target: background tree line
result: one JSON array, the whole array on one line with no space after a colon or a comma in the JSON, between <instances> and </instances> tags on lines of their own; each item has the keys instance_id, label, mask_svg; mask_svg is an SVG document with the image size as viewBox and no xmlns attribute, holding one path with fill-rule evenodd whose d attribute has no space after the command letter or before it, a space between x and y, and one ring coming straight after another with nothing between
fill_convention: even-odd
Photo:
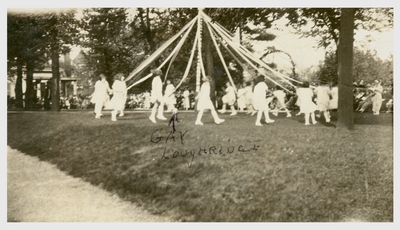
<instances>
[{"instance_id":1,"label":"background tree line","mask_svg":"<svg viewBox=\"0 0 400 230\"><path fill-rule=\"evenodd\" d=\"M35 95L33 81L33 70L42 70L47 62L51 59L52 73L52 111L59 111L59 81L60 55L68 53L73 45L81 47L86 63L85 68L74 69L66 64L67 72L73 72L85 82L94 82L99 73L104 73L112 85L112 77L119 72L128 75L131 71L198 14L198 8L90 8L86 9L67 9L58 11L36 12L17 12L10 10L7 15L7 68L9 76L17 76L16 87L16 106L22 107L23 93L25 93L25 109L32 110ZM203 11L231 33L239 32L241 43L252 50L251 43L248 35L259 35L253 39L262 40L273 40L275 36L267 31L277 19L288 18L288 25L296 28L301 36L311 36L318 39L318 45L327 49L326 61L312 77L317 78L329 76L332 81L337 80L337 48L339 33L341 12L339 8L207 8ZM392 60L384 61L378 59L375 54L356 50L354 57L355 78L369 79L379 75L383 79L393 68ZM393 26L393 8L360 8L355 11L355 29L382 30ZM173 63L168 74L173 81L179 81L186 67L195 33L191 33ZM203 50L213 62L208 66L207 71L215 80L215 89L221 88L227 79L216 51L205 44L209 42L205 37ZM139 92L149 88L151 80L147 80L130 90ZM150 68L158 66L174 47L173 43ZM186 85L195 86L195 62ZM238 70L232 72L235 82L241 81L241 66L237 64ZM221 48L226 62L236 62L225 50ZM22 91L22 76L26 74L26 93ZM249 23L257 25L258 29L250 29ZM145 69L143 76L149 71ZM302 29L308 25L307 29Z\"/></svg>"}]
</instances>

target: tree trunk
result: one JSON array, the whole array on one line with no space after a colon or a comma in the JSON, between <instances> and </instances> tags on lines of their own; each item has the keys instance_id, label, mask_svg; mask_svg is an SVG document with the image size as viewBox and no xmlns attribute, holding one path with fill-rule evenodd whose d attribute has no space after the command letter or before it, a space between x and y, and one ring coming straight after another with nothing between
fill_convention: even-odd
<instances>
[{"instance_id":1,"label":"tree trunk","mask_svg":"<svg viewBox=\"0 0 400 230\"><path fill-rule=\"evenodd\" d=\"M354 129L353 99L353 89L352 85L353 79L352 73L353 59L354 21L354 17L355 9L349 8L342 8L340 31L339 43L338 50L338 73L339 77L338 82L338 89L339 93L338 97L338 127L346 128L350 130Z\"/></svg>"},{"instance_id":2,"label":"tree trunk","mask_svg":"<svg viewBox=\"0 0 400 230\"><path fill-rule=\"evenodd\" d=\"M15 100L15 104L16 108L23 108L23 95L22 82L23 76L22 67L22 63L20 58L18 58L17 63L17 76L15 88L15 96L16 96Z\"/></svg>"},{"instance_id":3,"label":"tree trunk","mask_svg":"<svg viewBox=\"0 0 400 230\"><path fill-rule=\"evenodd\" d=\"M216 106L216 102L215 97L216 99L215 90L215 84L214 67L212 51L212 44L211 37L208 30L204 25L203 33L204 32L204 44L206 60L206 74L211 77L212 81L210 83L210 96L212 103L213 101L214 106Z\"/></svg>"},{"instance_id":4,"label":"tree trunk","mask_svg":"<svg viewBox=\"0 0 400 230\"><path fill-rule=\"evenodd\" d=\"M33 74L34 65L32 61L28 61L27 64L26 69L27 67L26 87L25 96L25 110L33 110L34 108L35 102L34 93Z\"/></svg>"},{"instance_id":5,"label":"tree trunk","mask_svg":"<svg viewBox=\"0 0 400 230\"><path fill-rule=\"evenodd\" d=\"M51 109L52 112L58 112L61 110L60 105L60 81L59 62L59 54L57 49L53 49L52 52L52 71L51 88L52 86L51 92L52 96L51 97L52 104Z\"/></svg>"},{"instance_id":6,"label":"tree trunk","mask_svg":"<svg viewBox=\"0 0 400 230\"><path fill-rule=\"evenodd\" d=\"M67 77L71 77L72 75L72 68L70 54L69 52L64 54L64 70Z\"/></svg>"}]
</instances>

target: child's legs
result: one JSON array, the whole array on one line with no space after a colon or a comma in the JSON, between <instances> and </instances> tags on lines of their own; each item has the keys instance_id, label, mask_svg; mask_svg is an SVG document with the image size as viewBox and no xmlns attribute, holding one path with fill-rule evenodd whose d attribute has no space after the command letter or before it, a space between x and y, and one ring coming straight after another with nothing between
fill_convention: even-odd
<instances>
[{"instance_id":1,"label":"child's legs","mask_svg":"<svg viewBox=\"0 0 400 230\"><path fill-rule=\"evenodd\" d=\"M309 122L310 114L311 113L304 113L305 115L305 124L311 124Z\"/></svg>"},{"instance_id":2,"label":"child's legs","mask_svg":"<svg viewBox=\"0 0 400 230\"><path fill-rule=\"evenodd\" d=\"M96 116L100 116L103 104L104 103L99 103L99 102L95 104L95 112Z\"/></svg>"},{"instance_id":3,"label":"child's legs","mask_svg":"<svg viewBox=\"0 0 400 230\"><path fill-rule=\"evenodd\" d=\"M315 117L315 113L313 112L310 113L312 122L314 125L316 122Z\"/></svg>"},{"instance_id":4,"label":"child's legs","mask_svg":"<svg viewBox=\"0 0 400 230\"><path fill-rule=\"evenodd\" d=\"M262 117L263 111L264 110L257 110L257 114L256 123L260 123Z\"/></svg>"},{"instance_id":5,"label":"child's legs","mask_svg":"<svg viewBox=\"0 0 400 230\"><path fill-rule=\"evenodd\" d=\"M213 117L214 121L216 121L220 120L220 119L215 109L211 109L211 113Z\"/></svg>"},{"instance_id":6,"label":"child's legs","mask_svg":"<svg viewBox=\"0 0 400 230\"><path fill-rule=\"evenodd\" d=\"M323 110L323 114L326 122L330 121L330 118L329 111L325 110L324 112Z\"/></svg>"},{"instance_id":7,"label":"child's legs","mask_svg":"<svg viewBox=\"0 0 400 230\"><path fill-rule=\"evenodd\" d=\"M150 117L156 118L155 117L155 116L158 106L158 102L155 102L152 109Z\"/></svg>"},{"instance_id":8,"label":"child's legs","mask_svg":"<svg viewBox=\"0 0 400 230\"><path fill-rule=\"evenodd\" d=\"M263 112L265 116L265 119L266 121L271 120L269 116L269 110L267 109L266 108Z\"/></svg>"},{"instance_id":9,"label":"child's legs","mask_svg":"<svg viewBox=\"0 0 400 230\"><path fill-rule=\"evenodd\" d=\"M201 122L201 118L202 118L204 112L203 108L202 110L199 110L197 117L196 122Z\"/></svg>"}]
</instances>

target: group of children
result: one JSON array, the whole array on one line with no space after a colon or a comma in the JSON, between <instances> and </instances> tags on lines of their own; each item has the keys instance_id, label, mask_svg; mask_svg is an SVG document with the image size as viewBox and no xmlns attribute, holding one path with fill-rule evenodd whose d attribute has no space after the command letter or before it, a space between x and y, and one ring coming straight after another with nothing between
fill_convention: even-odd
<instances>
[{"instance_id":1,"label":"group of children","mask_svg":"<svg viewBox=\"0 0 400 230\"><path fill-rule=\"evenodd\" d=\"M264 76L260 75L254 79L254 85L250 82L244 83L242 88L237 93L228 81L225 90L226 94L222 97L223 106L219 113L225 113L228 105L232 111L230 115L235 116L237 112L234 105L236 101L240 110L247 109L247 114L256 115L255 126L264 126L261 122L263 115L265 123L269 124L275 121L269 117L270 109L270 103L275 97L279 108L285 110L287 118L292 116L285 103L286 93L278 84L270 97L266 94L271 92L266 84ZM330 121L330 109L337 109L338 95L337 86L331 87L326 83L322 83L314 89L311 89L308 82L304 82L301 86L296 89L297 100L296 103L300 110L298 114L304 113L305 117L305 125L317 124L315 110L320 112L317 116L323 115L328 124ZM127 92L127 88L122 74L117 74L111 90L103 74L95 86L95 91L92 96L92 103L95 103L95 118L100 118L102 108L109 98L109 94L114 94L109 104L113 110L111 117L112 121L116 121L116 117L119 111L119 116L123 116ZM149 118L153 123L157 123L156 118L160 120L168 120L163 114L165 104L168 108L168 112L176 113L176 99L174 94L175 88L168 79L165 91L163 95L162 71L154 68L151 72L153 76L152 83L151 96L150 100L153 105ZM196 97L198 114L194 125L203 125L201 120L205 110L210 110L215 123L219 124L225 121L219 117L210 97L210 84L211 78L208 76L203 76L200 91Z\"/></svg>"},{"instance_id":2,"label":"group of children","mask_svg":"<svg viewBox=\"0 0 400 230\"><path fill-rule=\"evenodd\" d=\"M91 103L95 104L94 114L95 112L95 118L98 119L102 116L101 112L104 106L106 106L113 110L111 118L112 121L117 121L116 117L119 112L119 116L124 116L124 110L127 97L127 89L126 84L124 80L125 78L123 74L119 73L114 76L114 82L111 90L104 74L100 74L100 79L96 82L95 86L95 90L91 96ZM114 94L110 101L110 94Z\"/></svg>"}]
</instances>

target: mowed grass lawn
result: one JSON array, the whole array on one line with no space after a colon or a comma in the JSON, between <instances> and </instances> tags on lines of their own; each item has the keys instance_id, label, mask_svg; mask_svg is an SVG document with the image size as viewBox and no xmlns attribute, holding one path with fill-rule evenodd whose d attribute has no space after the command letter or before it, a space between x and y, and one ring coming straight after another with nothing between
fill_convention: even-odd
<instances>
[{"instance_id":1,"label":"mowed grass lawn","mask_svg":"<svg viewBox=\"0 0 400 230\"><path fill-rule=\"evenodd\" d=\"M110 121L110 112L104 112L104 117L95 120L92 111L64 112L59 113L41 112L7 113L7 144L11 147L56 165L60 170L117 194L122 198L144 207L154 214L171 216L175 221L206 222L345 222L350 221L393 222L393 114L355 114L355 128L351 131L326 125L320 118L318 125L304 126L304 115L287 118L281 113L278 117L270 116L277 122L259 127L254 126L255 118L242 113L236 116L220 115L227 120L220 125L213 124L210 112L203 115L204 126L195 126L196 112L179 113L175 134L171 136L172 126L168 126L168 121L159 121L155 125L148 120L149 112L129 112L116 122ZM332 124L336 123L336 114L332 113Z\"/></svg>"}]
</instances>

